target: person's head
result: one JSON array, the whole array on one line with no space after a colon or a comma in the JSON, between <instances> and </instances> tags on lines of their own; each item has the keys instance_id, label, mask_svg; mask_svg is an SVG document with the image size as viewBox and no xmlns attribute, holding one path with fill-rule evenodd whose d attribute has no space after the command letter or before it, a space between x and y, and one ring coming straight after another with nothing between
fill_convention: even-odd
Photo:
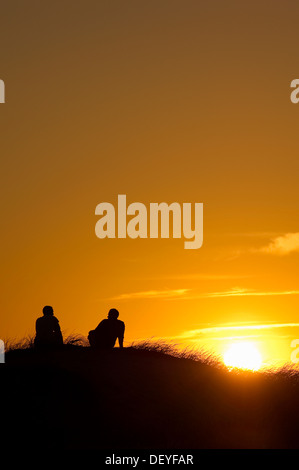
<instances>
[{"instance_id":1,"label":"person's head","mask_svg":"<svg viewBox=\"0 0 299 470\"><path fill-rule=\"evenodd\" d=\"M46 317L48 315L52 315L54 314L53 312L53 308L50 306L45 306L43 309L43 313Z\"/></svg>"},{"instance_id":2,"label":"person's head","mask_svg":"<svg viewBox=\"0 0 299 470\"><path fill-rule=\"evenodd\" d=\"M114 308L113 308L109 310L108 315L108 319L112 319L114 320L118 318L119 314L118 310Z\"/></svg>"}]
</instances>

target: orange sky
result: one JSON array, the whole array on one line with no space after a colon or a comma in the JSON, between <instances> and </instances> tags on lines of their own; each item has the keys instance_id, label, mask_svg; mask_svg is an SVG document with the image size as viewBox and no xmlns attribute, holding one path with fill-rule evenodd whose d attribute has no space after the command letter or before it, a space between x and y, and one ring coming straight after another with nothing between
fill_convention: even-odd
<instances>
[{"instance_id":1,"label":"orange sky","mask_svg":"<svg viewBox=\"0 0 299 470\"><path fill-rule=\"evenodd\" d=\"M259 342L266 360L288 360L290 340L299 337L298 234L298 138L299 106L290 102L290 82L299 76L297 57L299 5L292 1L160 1L142 2L138 1L56 0L40 2L18 0L0 6L0 77L6 84L6 103L0 105L1 198L2 241L1 272L1 338L21 338L34 332L34 322L45 304L52 305L65 333L87 333L105 316L110 307L118 307L126 326L126 343L146 337L188 338L195 345L208 344L221 353L234 336L248 336ZM95 206L104 201L116 203L118 194L126 194L129 202L204 202L204 244L200 250L183 250L182 240L99 240L95 235ZM209 330L205 328L249 325L267 325L259 330Z\"/></svg>"}]
</instances>

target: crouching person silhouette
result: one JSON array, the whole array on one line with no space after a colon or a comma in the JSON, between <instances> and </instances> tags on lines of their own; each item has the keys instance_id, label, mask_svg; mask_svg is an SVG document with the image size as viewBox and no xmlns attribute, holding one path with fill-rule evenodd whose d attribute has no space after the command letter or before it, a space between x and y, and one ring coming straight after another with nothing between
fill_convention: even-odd
<instances>
[{"instance_id":1,"label":"crouching person silhouette","mask_svg":"<svg viewBox=\"0 0 299 470\"><path fill-rule=\"evenodd\" d=\"M113 349L117 339L119 343L119 347L123 349L123 343L125 327L124 321L118 320L119 312L114 308L109 310L108 314L108 318L101 321L95 330L90 330L88 337L91 347L99 349Z\"/></svg>"},{"instance_id":2,"label":"crouching person silhouette","mask_svg":"<svg viewBox=\"0 0 299 470\"><path fill-rule=\"evenodd\" d=\"M43 309L43 316L38 318L36 321L36 336L34 342L35 348L42 349L62 347L63 343L63 339L58 319L54 315L53 308L50 306L45 306Z\"/></svg>"}]
</instances>

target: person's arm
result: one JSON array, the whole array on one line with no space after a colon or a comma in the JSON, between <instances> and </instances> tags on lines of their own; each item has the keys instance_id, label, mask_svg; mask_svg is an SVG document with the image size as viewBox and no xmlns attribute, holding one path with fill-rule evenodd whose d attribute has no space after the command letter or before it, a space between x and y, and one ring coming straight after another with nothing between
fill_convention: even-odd
<instances>
[{"instance_id":1,"label":"person's arm","mask_svg":"<svg viewBox=\"0 0 299 470\"><path fill-rule=\"evenodd\" d=\"M56 321L54 325L54 330L56 337L59 342L63 343L63 339L61 331L59 322L57 318L56 317Z\"/></svg>"},{"instance_id":2,"label":"person's arm","mask_svg":"<svg viewBox=\"0 0 299 470\"><path fill-rule=\"evenodd\" d=\"M102 320L95 329L94 331L97 332L99 332L102 328L105 323L105 320Z\"/></svg>"},{"instance_id":3,"label":"person's arm","mask_svg":"<svg viewBox=\"0 0 299 470\"><path fill-rule=\"evenodd\" d=\"M121 325L120 332L118 337L119 347L122 348L123 348L124 332L125 328L125 324L124 323Z\"/></svg>"},{"instance_id":4,"label":"person's arm","mask_svg":"<svg viewBox=\"0 0 299 470\"><path fill-rule=\"evenodd\" d=\"M39 319L37 319L35 324L36 334L37 335L39 334L40 330L40 324Z\"/></svg>"}]
</instances>

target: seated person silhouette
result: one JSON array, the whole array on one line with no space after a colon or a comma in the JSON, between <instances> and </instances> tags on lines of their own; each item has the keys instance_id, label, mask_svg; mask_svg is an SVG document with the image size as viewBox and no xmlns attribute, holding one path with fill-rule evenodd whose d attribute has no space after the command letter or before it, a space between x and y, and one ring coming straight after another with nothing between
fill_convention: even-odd
<instances>
[{"instance_id":1,"label":"seated person silhouette","mask_svg":"<svg viewBox=\"0 0 299 470\"><path fill-rule=\"evenodd\" d=\"M101 321L95 330L90 330L88 337L91 347L99 349L113 349L116 341L118 339L120 349L123 348L123 340L124 336L125 326L124 321L118 320L119 312L114 308L109 310L108 314L108 318Z\"/></svg>"},{"instance_id":2,"label":"seated person silhouette","mask_svg":"<svg viewBox=\"0 0 299 470\"><path fill-rule=\"evenodd\" d=\"M45 306L43 309L43 316L38 318L36 321L36 336L34 342L34 346L37 348L54 348L63 345L63 339L58 319L54 315L52 306Z\"/></svg>"}]
</instances>

